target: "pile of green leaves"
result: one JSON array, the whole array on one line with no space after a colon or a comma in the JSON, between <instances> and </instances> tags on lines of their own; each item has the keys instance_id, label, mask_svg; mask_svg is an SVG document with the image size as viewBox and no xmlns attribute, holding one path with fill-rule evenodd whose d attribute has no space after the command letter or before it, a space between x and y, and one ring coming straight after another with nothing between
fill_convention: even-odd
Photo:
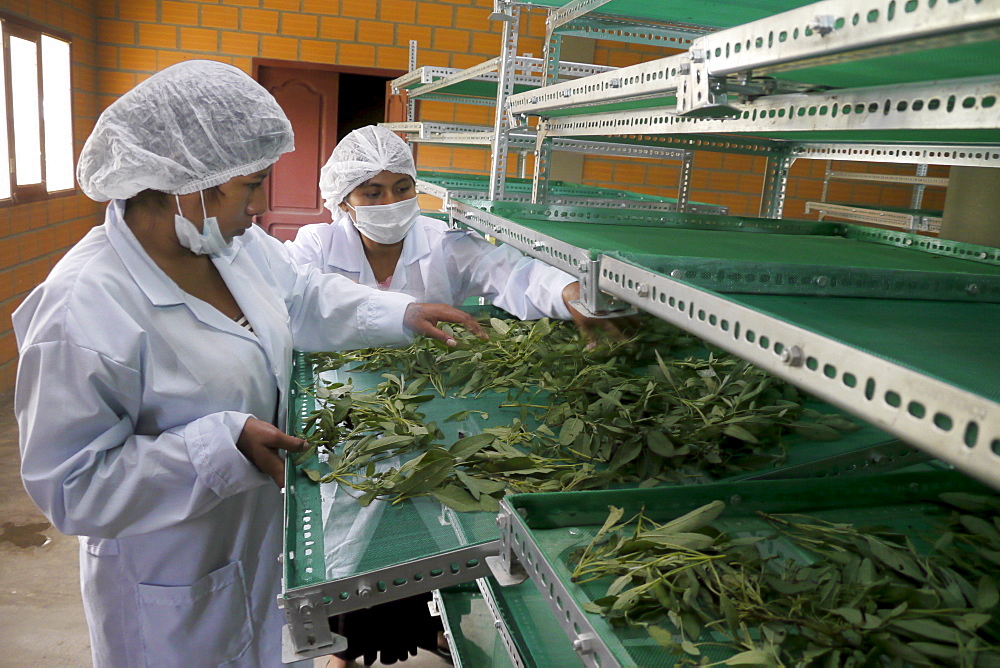
<instances>
[{"instance_id":1,"label":"pile of green leaves","mask_svg":"<svg viewBox=\"0 0 1000 668\"><path fill-rule=\"evenodd\" d=\"M356 392L349 384L333 383L318 387L317 396L324 406L307 418L303 434L314 447L297 457L298 464L308 461L317 447L326 449L328 472L307 468L304 473L317 482L337 482L360 492L359 501L364 507L377 498L390 499L394 504L416 496L429 495L457 511L499 511L499 500L508 489L520 492L565 490L574 488L574 480L593 484L593 466L533 453L530 446L534 436L517 421L507 427L491 429L444 444L443 435L435 423L426 421L418 407L435 396L420 393L428 381L419 378L406 384L401 376L385 374L386 380L370 391ZM379 467L380 462L391 462L396 457L412 457L398 466Z\"/></svg>"},{"instance_id":2,"label":"pile of green leaves","mask_svg":"<svg viewBox=\"0 0 1000 668\"><path fill-rule=\"evenodd\" d=\"M833 523L806 516L760 514L775 530L770 536L733 537L711 526L726 506L718 500L662 525L641 514L622 522L623 511L614 507L602 528L577 559L572 579L580 583L611 580L604 595L584 606L589 612L603 615L615 625L645 627L652 637L686 664L711 665L706 653L731 655L721 664L749 666L961 666L975 668L1000 665L1000 598L996 581L1000 559L1000 498L951 493L940 496L948 509L923 555L915 549L910 537L885 530ZM762 556L775 551L775 544L810 559Z\"/></svg>"},{"instance_id":3,"label":"pile of green leaves","mask_svg":"<svg viewBox=\"0 0 1000 668\"><path fill-rule=\"evenodd\" d=\"M572 323L489 319L490 341L483 342L457 326L450 330L459 345L453 349L423 338L408 347L313 355L317 369L386 370L385 381L364 394L348 386L313 387L321 406L307 421L302 436L330 453L331 474L309 473L315 479L349 484L362 492L363 504L375 498L403 499L428 493L458 510L492 510L506 488L521 492L603 488L615 484L654 485L692 475L719 476L780 461L784 456L782 436L795 432L811 440L833 440L858 426L836 415L822 415L805 407L798 390L733 356L698 348L699 356L678 354L678 350L695 349L695 340L658 319L648 318L635 338L589 351ZM426 423L418 405L433 398L431 387L440 395L464 397L499 391L521 414L509 424L484 430L482 434L446 446L438 426ZM412 457L405 466L381 471L376 464L398 454ZM463 411L448 419L463 420L476 411Z\"/></svg>"}]
</instances>

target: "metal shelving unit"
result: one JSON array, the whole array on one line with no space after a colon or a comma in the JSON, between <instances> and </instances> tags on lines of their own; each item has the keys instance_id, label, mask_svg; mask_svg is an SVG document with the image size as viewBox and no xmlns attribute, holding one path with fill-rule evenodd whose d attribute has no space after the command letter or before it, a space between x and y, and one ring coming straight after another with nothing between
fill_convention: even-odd
<instances>
[{"instance_id":1,"label":"metal shelving unit","mask_svg":"<svg viewBox=\"0 0 1000 668\"><path fill-rule=\"evenodd\" d=\"M814 4L784 3L789 10L693 38L688 52L511 95L506 104L512 116L537 116L537 150L555 138L663 136L676 140L706 138L709 150L762 149L769 158L762 216L779 218L788 169L795 158L816 159L846 152L852 160L989 166L1000 164L1000 74L983 74L995 66L985 57L1000 50L1000 2L909 3L889 11L858 0L826 0ZM938 381L924 371L868 358L856 346L839 344L825 332L790 331L788 321L678 279L684 272L660 275L624 260L542 234L486 204L451 202L455 218L580 277L584 304L593 312L609 311L609 297L647 310L719 344L886 429L980 479L1000 488L1000 406L994 397L974 397ZM1000 251L875 230L870 240L993 262ZM652 13L651 3L535 2L565 12L640 4ZM824 373L782 360L793 348L833 369L834 382ZM914 56L941 62L923 72L885 66ZM870 85L858 88L838 87L856 75L858 63L876 65L864 78ZM773 331L768 349L740 337L748 331L762 330ZM898 406L874 399L868 385L899 399ZM710 318L694 317L690 304L711 303ZM750 318L755 326L719 330L719 322L732 325ZM865 380L850 387L839 378L850 368L849 377ZM535 194L546 176L536 161ZM802 90L782 91L786 77ZM947 350L927 349L927 356L948 355ZM969 281L965 289L975 294L980 286ZM674 3L658 4L666 13Z\"/></svg>"},{"instance_id":2,"label":"metal shelving unit","mask_svg":"<svg viewBox=\"0 0 1000 668\"><path fill-rule=\"evenodd\" d=\"M415 141L490 147L490 174L470 187L424 177L420 190L441 197L452 219L566 271L581 280L581 309L597 315L612 315L635 306L741 357L902 440L889 442L885 454L907 464L908 445L995 489L1000 489L1000 366L993 351L1000 320L1000 249L836 222L780 220L788 171L797 158L1000 167L1000 75L990 70L1000 54L1000 0L871 4L864 0L785 1L696 3L677 0L495 0L494 17L504 25L501 56L466 71L420 68L393 83L414 98L496 106L494 127L411 122L392 126ZM628 665L600 625L570 602L576 594L533 541L530 525L507 500L498 519L499 538L469 540L459 529L455 548L332 583L305 578L303 533L287 527L285 605L290 643L301 657L330 650L326 615L379 601L441 587L425 575L439 570L451 584L485 577L486 564L503 585L530 577L580 661L587 665ZM551 150L646 152L642 157L685 160L677 205L637 200L615 208L588 201L589 194L560 192L547 173ZM699 214L688 209L691 154L694 149L767 156L760 218ZM585 72L559 63L562 35L581 35L682 48L683 52L634 66ZM531 665L491 581L482 580L480 604L491 614L511 665ZM546 52L541 60L516 56L521 8L548 8ZM536 158L531 182L506 179L508 153L531 150ZM828 462L853 473L884 458L866 454ZM881 494L905 499L916 487L904 484ZM780 480L772 489L800 491L811 484ZM833 480L822 482L826 500L842 493ZM964 488L959 476L951 476L945 486ZM734 488L733 498L747 499L745 488ZM856 492L868 489L863 481L848 486Z\"/></svg>"}]
</instances>

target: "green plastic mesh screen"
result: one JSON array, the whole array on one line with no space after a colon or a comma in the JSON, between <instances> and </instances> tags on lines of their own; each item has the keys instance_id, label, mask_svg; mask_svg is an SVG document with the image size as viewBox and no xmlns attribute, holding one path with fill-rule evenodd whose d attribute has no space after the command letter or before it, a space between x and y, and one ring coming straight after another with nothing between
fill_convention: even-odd
<instances>
[{"instance_id":1,"label":"green plastic mesh screen","mask_svg":"<svg viewBox=\"0 0 1000 668\"><path fill-rule=\"evenodd\" d=\"M467 668L475 668L486 666L493 668L513 668L514 664L511 660L501 637L494 624L494 618L485 600L475 585L445 589L441 591L441 599L444 606L444 620L447 629L451 634L457 656L453 657L454 665Z\"/></svg>"}]
</instances>

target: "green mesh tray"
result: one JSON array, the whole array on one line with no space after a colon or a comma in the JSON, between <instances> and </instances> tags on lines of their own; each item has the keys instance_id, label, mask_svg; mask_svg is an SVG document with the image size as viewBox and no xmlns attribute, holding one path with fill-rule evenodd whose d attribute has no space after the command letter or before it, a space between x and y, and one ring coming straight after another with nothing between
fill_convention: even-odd
<instances>
[{"instance_id":1,"label":"green mesh tray","mask_svg":"<svg viewBox=\"0 0 1000 668\"><path fill-rule=\"evenodd\" d=\"M316 455L298 467L288 467L286 490L286 534L285 583L288 590L331 582L365 573L373 573L432 556L443 555L471 545L483 544L500 538L493 513L454 513L426 496L394 505L378 501L363 511L353 501L337 506L344 514L332 515L331 484L316 484L302 470L328 471ZM443 430L446 443L487 428L509 424L515 418L527 419L519 408L501 405L509 402L503 394L491 393L476 397L440 397L420 405L423 413ZM836 475L840 471L823 465L825 459L852 453L861 453L892 440L885 432L863 423L859 429L834 442L813 442L792 434L783 439L787 459L737 476L766 473L786 467L813 464L811 475ZM316 380L305 354L297 353L295 359L288 433L298 433L303 420L315 409L315 400L298 388L312 386ZM346 368L323 374L324 381L350 382L358 389L370 388L383 380L380 373L351 371ZM489 416L486 420L473 414L461 422L445 422L445 418L463 410L481 411ZM712 480L700 471L687 471L690 485ZM806 406L824 413L840 412L832 407L815 401ZM497 311L491 307L472 307L466 310L483 309L488 315ZM362 541L345 546L345 536ZM351 537L351 529L363 534Z\"/></svg>"},{"instance_id":2,"label":"green mesh tray","mask_svg":"<svg viewBox=\"0 0 1000 668\"><path fill-rule=\"evenodd\" d=\"M914 538L916 544L923 544L920 535L934 535L933 518L944 511L932 502L942 492L961 491L980 494L993 493L959 473L943 472L895 474L865 478L719 483L691 487L508 496L507 503L524 519L515 528L521 542L542 560L572 597L572 601L562 601L563 606L573 606L579 616L584 614L614 658L623 666L666 667L675 665L677 659L658 646L643 629L614 629L599 616L582 612L582 605L603 596L611 579L576 586L570 579L572 553L588 544L607 517L610 506L624 508L626 518L644 508L649 517L662 523L717 499L727 502L726 510L713 524L718 530L768 536L772 530L754 513L805 513L830 521L882 526ZM709 655L710 649L705 652L709 660L723 661L728 654ZM532 580L540 588L539 579Z\"/></svg>"},{"instance_id":3,"label":"green mesh tray","mask_svg":"<svg viewBox=\"0 0 1000 668\"><path fill-rule=\"evenodd\" d=\"M516 665L511 659L502 638L495 625L493 614L479 589L474 585L449 588L441 591L440 596L443 607L443 619L446 630L451 635L451 645L453 649L453 663L456 667L475 668L512 668Z\"/></svg>"},{"instance_id":4,"label":"green mesh tray","mask_svg":"<svg viewBox=\"0 0 1000 668\"><path fill-rule=\"evenodd\" d=\"M576 184L557 180L548 181L549 194L557 196L603 198L608 199L618 199L625 198L638 201L676 202L675 198L664 197L628 191ZM481 192L488 191L490 183L489 177L485 175L446 173L440 172L418 172L417 178L451 190ZM532 179L513 177L508 177L505 181L505 190L509 193L530 193L532 189Z\"/></svg>"}]
</instances>

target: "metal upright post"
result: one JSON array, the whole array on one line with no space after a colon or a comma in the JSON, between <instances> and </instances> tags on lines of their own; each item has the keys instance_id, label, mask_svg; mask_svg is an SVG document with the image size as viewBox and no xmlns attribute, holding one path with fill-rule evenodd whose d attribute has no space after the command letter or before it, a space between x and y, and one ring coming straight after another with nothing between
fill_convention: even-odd
<instances>
[{"instance_id":1,"label":"metal upright post","mask_svg":"<svg viewBox=\"0 0 1000 668\"><path fill-rule=\"evenodd\" d=\"M497 0L496 11L490 16L504 22L502 47L498 73L498 83L491 162L489 196L491 200L504 200L508 145L508 135L511 125L506 110L506 98L513 94L513 80L519 28L520 7Z\"/></svg>"},{"instance_id":2,"label":"metal upright post","mask_svg":"<svg viewBox=\"0 0 1000 668\"><path fill-rule=\"evenodd\" d=\"M531 202L535 204L547 202L551 158L553 142L552 138L547 136L544 129L540 127L537 131L536 140L536 147L534 153L534 166L532 188Z\"/></svg>"},{"instance_id":3,"label":"metal upright post","mask_svg":"<svg viewBox=\"0 0 1000 668\"><path fill-rule=\"evenodd\" d=\"M416 69L418 44L417 40L409 40L409 49L408 72L412 72ZM415 101L408 98L407 105L407 122L415 122Z\"/></svg>"},{"instance_id":4,"label":"metal upright post","mask_svg":"<svg viewBox=\"0 0 1000 668\"><path fill-rule=\"evenodd\" d=\"M765 171L765 178L762 195L760 210L761 217L778 219L782 217L783 207L788 176L791 165L794 160L787 148L780 148L768 155Z\"/></svg>"},{"instance_id":5,"label":"metal upright post","mask_svg":"<svg viewBox=\"0 0 1000 668\"><path fill-rule=\"evenodd\" d=\"M685 212L689 210L690 187L693 164L693 151L687 149L683 154L679 181L677 203L677 212Z\"/></svg>"}]
</instances>

